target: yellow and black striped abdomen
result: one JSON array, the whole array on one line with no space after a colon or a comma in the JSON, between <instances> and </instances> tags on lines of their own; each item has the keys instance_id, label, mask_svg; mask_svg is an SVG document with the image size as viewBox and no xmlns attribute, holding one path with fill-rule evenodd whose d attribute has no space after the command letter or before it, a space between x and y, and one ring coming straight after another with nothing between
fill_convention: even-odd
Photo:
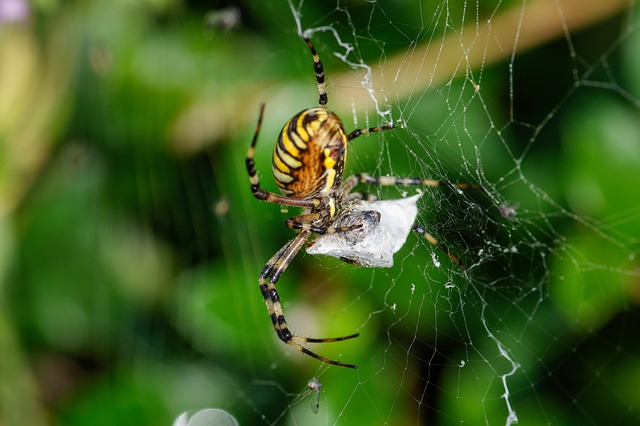
<instances>
[{"instance_id":1,"label":"yellow and black striped abdomen","mask_svg":"<svg viewBox=\"0 0 640 426\"><path fill-rule=\"evenodd\" d=\"M272 164L273 173L276 183L284 195L294 198L309 198L324 194L342 183L342 175L347 150L347 136L339 119L335 114L322 107L317 107L304 110L291 118L284 126L274 149Z\"/></svg>"}]
</instances>

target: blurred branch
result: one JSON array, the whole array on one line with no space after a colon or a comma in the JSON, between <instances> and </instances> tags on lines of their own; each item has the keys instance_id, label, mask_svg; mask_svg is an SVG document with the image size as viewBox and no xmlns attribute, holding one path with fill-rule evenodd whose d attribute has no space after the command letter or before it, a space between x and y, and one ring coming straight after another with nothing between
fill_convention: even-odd
<instances>
[{"instance_id":1,"label":"blurred branch","mask_svg":"<svg viewBox=\"0 0 640 426\"><path fill-rule=\"evenodd\" d=\"M13 211L39 174L41 167L47 162L52 147L56 140L55 130L63 113L66 109L70 93L69 89L73 67L79 51L78 40L72 35L73 25L63 19L52 31L45 49L41 50L33 28L25 23L2 28L0 48L0 162L0 217L7 215Z\"/></svg>"},{"instance_id":2,"label":"blurred branch","mask_svg":"<svg viewBox=\"0 0 640 426\"><path fill-rule=\"evenodd\" d=\"M430 40L411 50L399 53L374 70L373 80L376 92L387 93L395 92L402 99L433 87L440 87L447 81L455 77L465 76L469 72L515 56L563 36L568 37L572 33L622 11L629 6L628 0L537 0L527 2L492 16L485 22L474 23L440 40ZM353 99L369 95L352 73L343 73L335 78L335 85L340 87L340 96L333 99L333 107L339 110L350 110Z\"/></svg>"},{"instance_id":3,"label":"blurred branch","mask_svg":"<svg viewBox=\"0 0 640 426\"><path fill-rule=\"evenodd\" d=\"M27 424L36 426L46 424L44 411L38 393L37 386L21 349L20 340L7 313L4 291L8 276L8 269L13 257L14 239L12 214L39 175L49 158L53 145L56 140L55 131L68 98L73 66L78 53L78 45L67 22L59 22L52 32L45 49L41 50L37 40L36 31L25 21L1 27L0 50L0 254L3 258L0 262L0 347L2 351L0 363L0 411L3 425Z\"/></svg>"},{"instance_id":4,"label":"blurred branch","mask_svg":"<svg viewBox=\"0 0 640 426\"><path fill-rule=\"evenodd\" d=\"M406 98L413 93L419 93L431 87L438 87L454 77L467 75L471 71L510 58L562 36L569 37L571 33L620 13L629 7L629 0L534 0L493 15L485 22L474 23L439 40L431 39L415 47L392 56L378 67L372 67L372 81L374 93L396 93L399 98ZM291 93L291 82L283 82L267 93L254 83L237 88L233 97L211 101L198 100L177 119L171 137L175 149L186 155L203 149L206 144L225 138L232 129L252 127L257 116L257 106L267 98L273 103L278 102L278 110L296 111L295 100L284 95ZM337 75L329 73L329 82L340 96L331 96L330 109L340 112L350 111L353 103L360 104L358 100L365 99L365 104L371 105L368 88L363 87L360 75L349 70ZM234 127L228 123L237 123Z\"/></svg>"},{"instance_id":5,"label":"blurred branch","mask_svg":"<svg viewBox=\"0 0 640 426\"><path fill-rule=\"evenodd\" d=\"M27 363L27 359L19 348L18 338L15 333L15 328L7 316L5 307L0 302L0 346L3 352L0 362L0 410L1 415L0 424L9 426L14 425L28 425L35 426L46 425L44 410L41 404L36 383Z\"/></svg>"}]
</instances>

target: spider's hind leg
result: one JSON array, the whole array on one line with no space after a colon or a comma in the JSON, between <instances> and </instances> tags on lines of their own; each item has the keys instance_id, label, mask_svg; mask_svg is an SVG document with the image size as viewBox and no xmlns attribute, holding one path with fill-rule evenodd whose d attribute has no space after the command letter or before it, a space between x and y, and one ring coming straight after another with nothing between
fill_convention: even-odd
<instances>
[{"instance_id":1,"label":"spider's hind leg","mask_svg":"<svg viewBox=\"0 0 640 426\"><path fill-rule=\"evenodd\" d=\"M355 369L357 365L343 363L326 358L302 346L303 343L321 343L342 341L354 338L359 336L359 334L354 334L346 336L333 338L313 338L294 336L289 329L288 325L284 316L279 294L276 288L276 284L279 278L286 269L292 260L311 235L311 230L303 230L297 236L282 247L267 263L263 268L260 274L259 283L273 326L277 334L279 339L303 353L326 363L338 366Z\"/></svg>"}]
</instances>

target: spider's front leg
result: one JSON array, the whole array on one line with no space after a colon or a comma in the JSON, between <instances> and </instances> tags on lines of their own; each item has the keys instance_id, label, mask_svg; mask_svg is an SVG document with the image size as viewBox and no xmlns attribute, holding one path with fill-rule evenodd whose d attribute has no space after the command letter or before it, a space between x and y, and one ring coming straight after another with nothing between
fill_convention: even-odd
<instances>
[{"instance_id":1,"label":"spider's front leg","mask_svg":"<svg viewBox=\"0 0 640 426\"><path fill-rule=\"evenodd\" d=\"M358 184L366 184L382 186L409 186L446 187L454 189L471 190L486 192L485 188L478 186L465 183L454 183L442 180L435 180L410 177L380 176L373 176L367 173L359 173L348 177L344 182L343 187L348 193Z\"/></svg>"},{"instance_id":2,"label":"spider's front leg","mask_svg":"<svg viewBox=\"0 0 640 426\"><path fill-rule=\"evenodd\" d=\"M287 243L269 260L260 273L259 284L274 328L280 340L292 346L299 351L328 364L355 369L358 365L347 364L332 360L319 355L301 345L307 343L323 343L340 341L358 337L360 334L356 334L335 338L313 338L294 336L289 329L283 313L280 297L276 288L276 284L280 276L286 269L297 253L309 238L311 234L311 230L303 230L292 240Z\"/></svg>"},{"instance_id":3,"label":"spider's front leg","mask_svg":"<svg viewBox=\"0 0 640 426\"><path fill-rule=\"evenodd\" d=\"M384 186L423 186L434 187L445 186L453 189L472 190L487 192L483 187L464 183L452 183L447 181L443 181L409 177L403 177L383 176L379 177L373 176L367 173L361 173L350 176L343 182L343 197L359 199L368 195L365 193L349 193L357 184L366 184ZM413 224L412 229L423 237L431 244L444 251L451 260L464 269L464 266L456 255L453 254L449 248L428 232L417 223Z\"/></svg>"}]
</instances>

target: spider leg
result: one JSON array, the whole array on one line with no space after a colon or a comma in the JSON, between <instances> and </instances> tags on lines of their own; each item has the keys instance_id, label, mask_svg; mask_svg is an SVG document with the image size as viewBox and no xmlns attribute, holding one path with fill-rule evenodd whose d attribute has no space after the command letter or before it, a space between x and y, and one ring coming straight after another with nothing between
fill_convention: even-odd
<instances>
[{"instance_id":1,"label":"spider leg","mask_svg":"<svg viewBox=\"0 0 640 426\"><path fill-rule=\"evenodd\" d=\"M247 153L246 160L246 167L249 177L252 193L255 198L263 201L285 205L299 207L317 207L319 204L319 200L315 199L301 199L291 198L277 194L261 189L259 180L255 166L254 157L257 140L261 128L264 112L265 104L261 104L258 122L256 128L252 141Z\"/></svg>"},{"instance_id":2,"label":"spider leg","mask_svg":"<svg viewBox=\"0 0 640 426\"><path fill-rule=\"evenodd\" d=\"M376 177L366 173L359 173L351 176L345 180L345 185L349 182L352 186L352 187L359 183L369 184L383 186L420 186L437 187L442 186L454 189L473 190L484 192L487 191L482 187L464 183L453 183L446 181L433 180L410 177L400 177L386 176Z\"/></svg>"},{"instance_id":3,"label":"spider leg","mask_svg":"<svg viewBox=\"0 0 640 426\"><path fill-rule=\"evenodd\" d=\"M361 201L363 200L369 202L377 201L378 197L370 193L364 192L348 192L343 199L344 202L357 201Z\"/></svg>"},{"instance_id":4,"label":"spider leg","mask_svg":"<svg viewBox=\"0 0 640 426\"><path fill-rule=\"evenodd\" d=\"M302 37L307 44L310 50L313 57L314 65L314 69L316 77L317 84L319 97L319 106L325 108L327 104L328 100L325 87L325 79L323 65L312 43L309 38L304 35Z\"/></svg>"},{"instance_id":5,"label":"spider leg","mask_svg":"<svg viewBox=\"0 0 640 426\"><path fill-rule=\"evenodd\" d=\"M350 176L343 183L344 196L348 198L356 194L356 199L360 199L358 193L349 193L356 185L360 183L384 186L421 186L436 187L443 186L455 189L469 190L486 191L483 187L462 183L453 183L446 181L441 181L409 177L395 177L389 176L375 177L365 173L361 173ZM448 257L464 270L464 266L460 261L448 248L416 223L412 227L412 229L423 236L426 240L446 253Z\"/></svg>"},{"instance_id":6,"label":"spider leg","mask_svg":"<svg viewBox=\"0 0 640 426\"><path fill-rule=\"evenodd\" d=\"M395 125L386 125L384 126L379 126L367 128L357 129L353 131L347 135L347 140L350 141L362 135L377 132L388 130L395 129Z\"/></svg>"},{"instance_id":7,"label":"spider leg","mask_svg":"<svg viewBox=\"0 0 640 426\"><path fill-rule=\"evenodd\" d=\"M358 337L358 334L335 338L311 338L296 336L292 335L288 327L285 317L284 317L279 295L276 288L276 284L280 276L287 268L297 253L309 238L311 234L311 230L303 230L293 239L286 244L269 260L260 273L259 284L270 316L275 330L279 339L301 352L328 364L355 369L357 365L346 364L326 358L317 354L301 345L301 343L319 343L340 341Z\"/></svg>"},{"instance_id":8,"label":"spider leg","mask_svg":"<svg viewBox=\"0 0 640 426\"><path fill-rule=\"evenodd\" d=\"M424 237L427 241L433 245L446 253L451 260L457 264L460 268L465 269L463 264L460 261L457 256L454 255L445 245L441 243L433 236L429 233L416 222L412 225L412 229L416 232Z\"/></svg>"},{"instance_id":9,"label":"spider leg","mask_svg":"<svg viewBox=\"0 0 640 426\"><path fill-rule=\"evenodd\" d=\"M296 336L291 340L287 342L287 343L303 353L321 361L329 364L344 367L353 369L357 369L358 365L342 363L338 361L331 360L315 353L312 351L295 342L300 340ZM355 334L350 336L346 336L337 340L317 339L319 343L320 342L331 342L349 339L354 338L359 336L359 334ZM303 342L312 342L309 340L303 340Z\"/></svg>"}]
</instances>

